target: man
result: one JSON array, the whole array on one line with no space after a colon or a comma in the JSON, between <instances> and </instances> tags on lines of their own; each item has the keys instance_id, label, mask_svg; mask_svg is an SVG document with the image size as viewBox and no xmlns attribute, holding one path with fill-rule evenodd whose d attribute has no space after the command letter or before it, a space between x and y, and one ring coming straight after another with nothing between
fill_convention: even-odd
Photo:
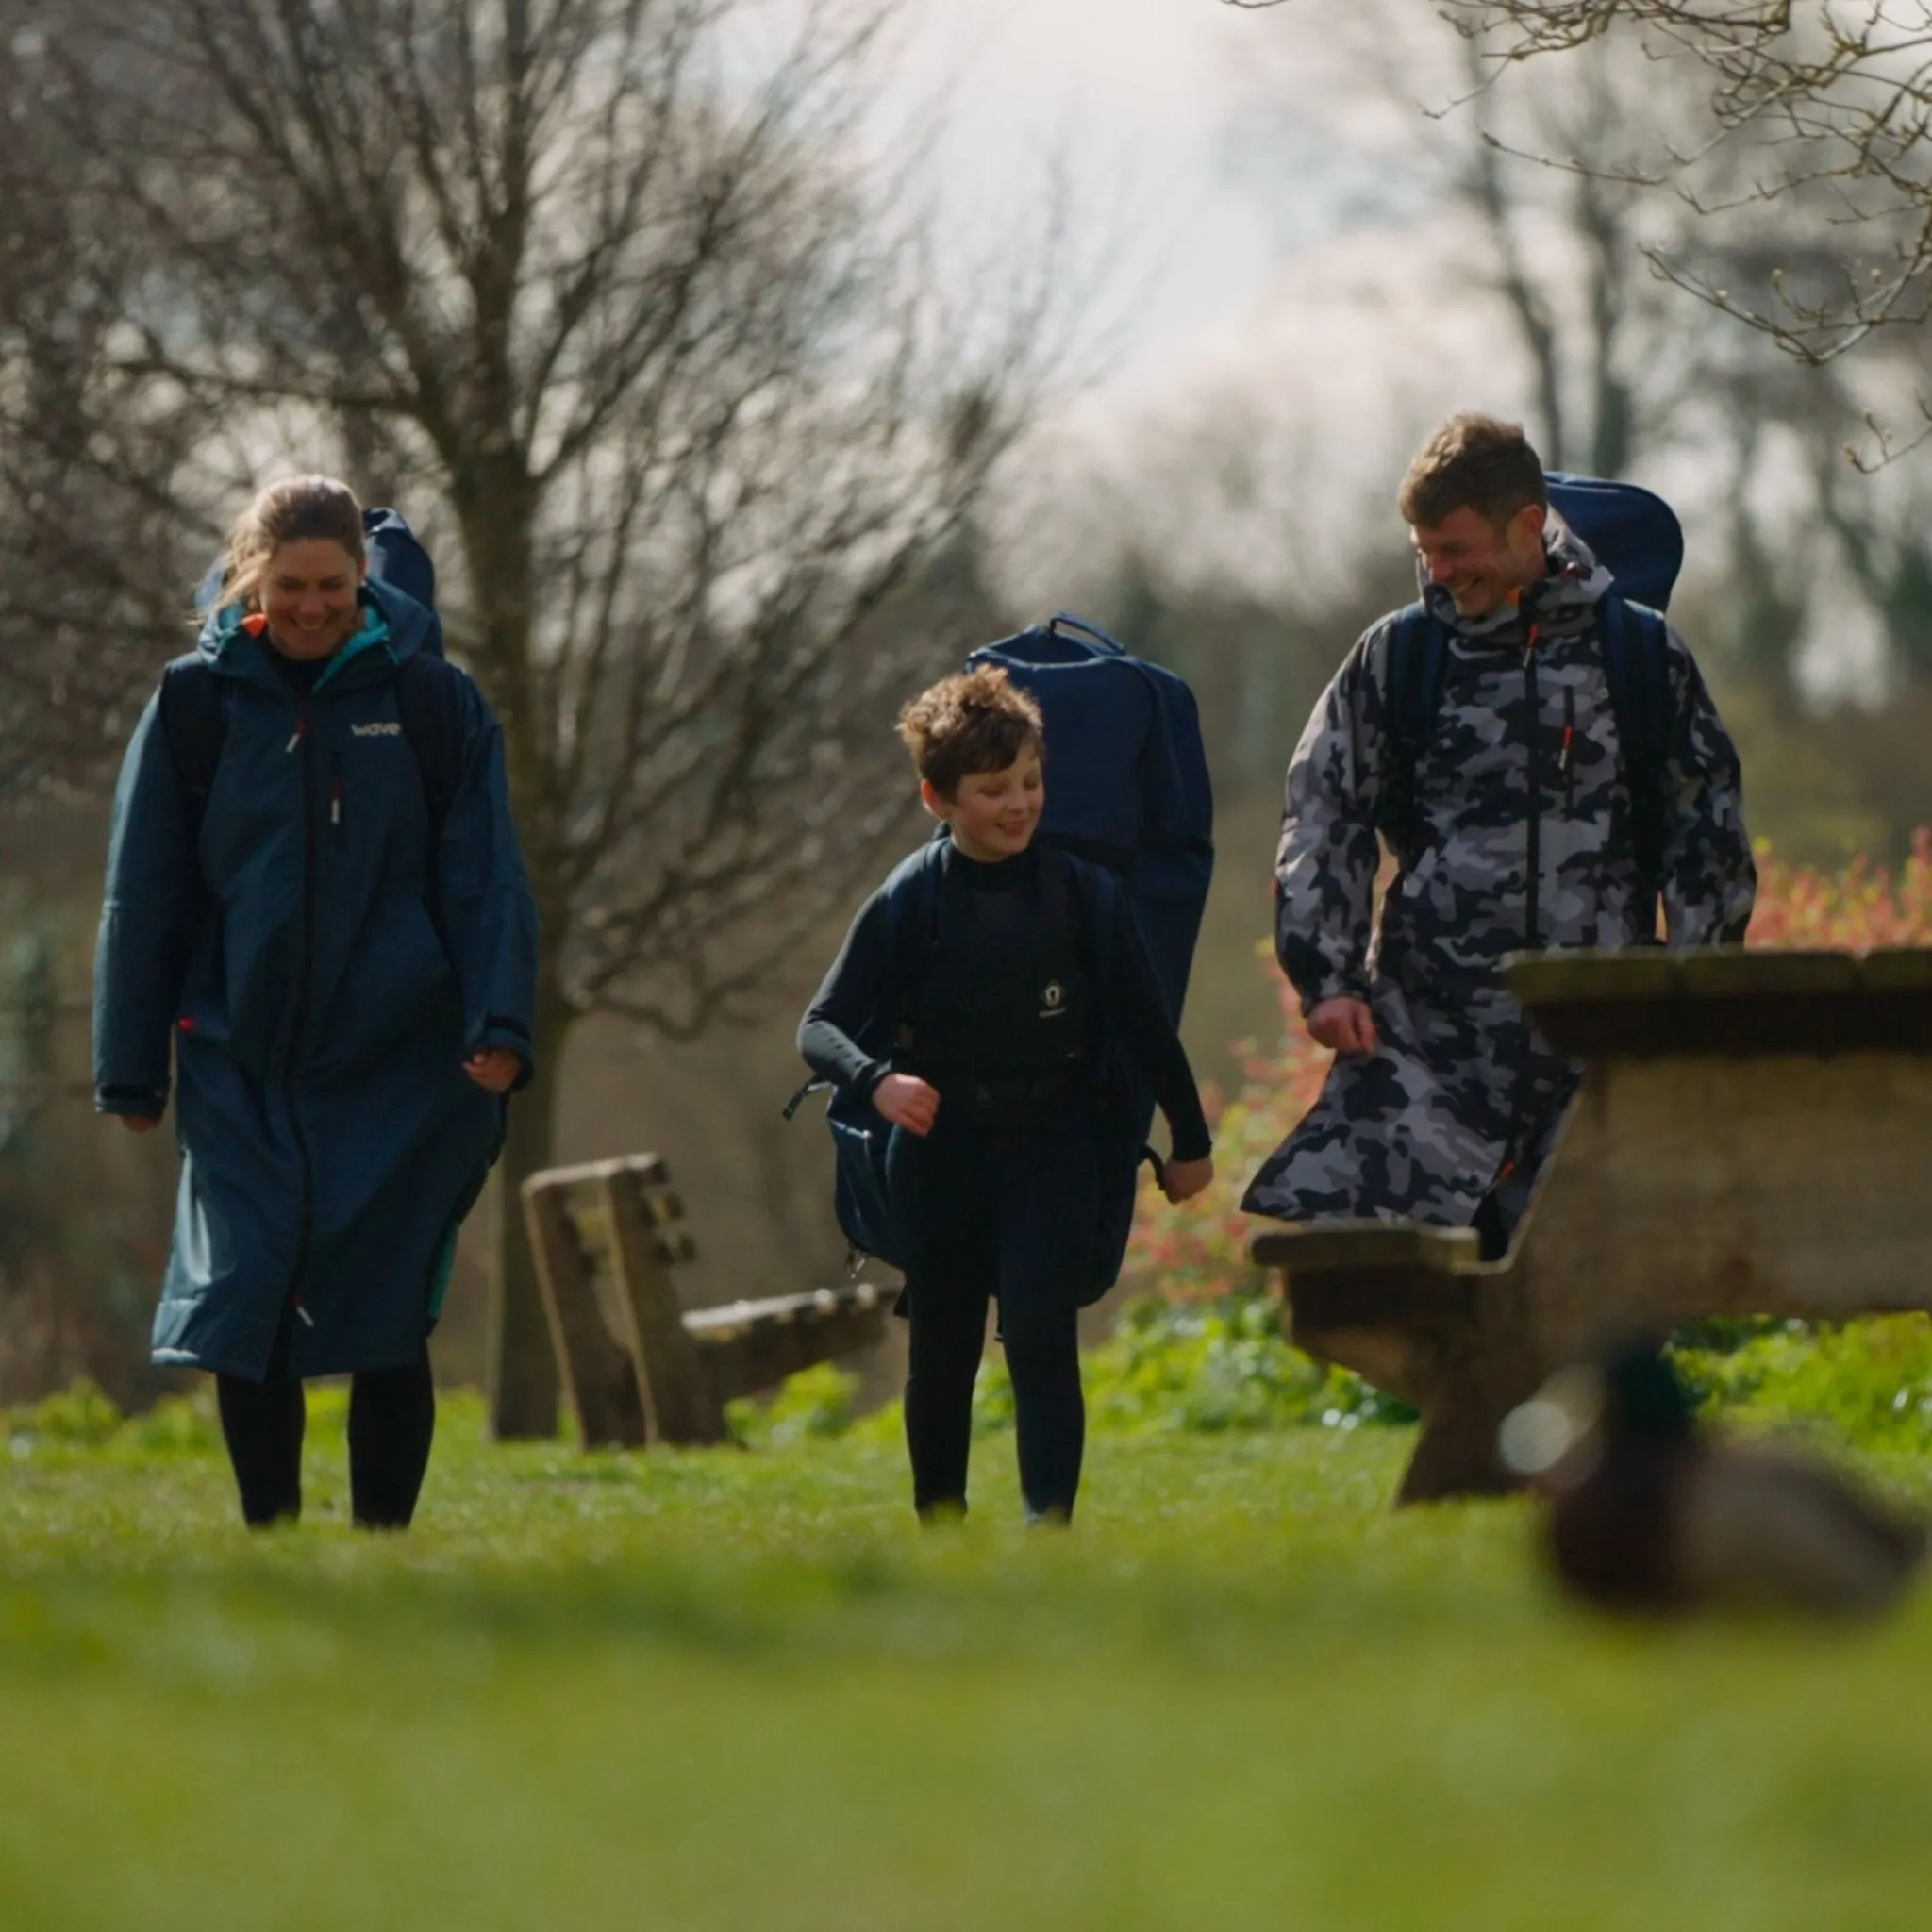
<instances>
[{"instance_id":1,"label":"man","mask_svg":"<svg viewBox=\"0 0 1932 1932\"><path fill-rule=\"evenodd\" d=\"M1291 764L1277 864L1277 952L1315 1039L1338 1056L1318 1103L1251 1183L1244 1208L1288 1220L1401 1217L1483 1229L1486 1253L1502 1252L1575 1084L1574 1069L1544 1048L1506 987L1501 965L1510 953L1654 942L1659 896L1672 947L1742 941L1756 883L1736 755L1690 654L1674 631L1662 635L1666 725L1662 757L1643 799L1656 833L1643 841L1604 664L1604 602L1611 577L1551 509L1542 466L1519 427L1468 413L1442 425L1411 464L1398 500L1416 544L1426 608L1449 627L1441 704L1408 770L1392 732L1389 671L1396 618L1381 620L1357 642L1314 712ZM1378 829L1395 843L1398 868L1375 921Z\"/></svg>"}]
</instances>

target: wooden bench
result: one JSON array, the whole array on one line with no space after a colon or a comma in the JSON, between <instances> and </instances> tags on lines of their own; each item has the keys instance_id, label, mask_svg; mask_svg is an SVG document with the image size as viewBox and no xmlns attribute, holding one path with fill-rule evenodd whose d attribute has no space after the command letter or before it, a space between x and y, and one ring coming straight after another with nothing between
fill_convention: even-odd
<instances>
[{"instance_id":1,"label":"wooden bench","mask_svg":"<svg viewBox=\"0 0 1932 1932\"><path fill-rule=\"evenodd\" d=\"M1473 1233L1404 1223L1315 1223L1255 1236L1250 1257L1282 1273L1293 1341L1418 1407L1423 1428L1396 1500L1408 1502L1509 1489L1494 1442L1501 1418L1551 1371L1621 1333L1660 1333L1687 1321L1728 1315L1833 1319L1932 1307L1932 951L1818 953L1643 950L1541 956L1513 962L1509 981L1551 1047L1582 1061L1583 1083L1506 1258L1483 1264Z\"/></svg>"},{"instance_id":2,"label":"wooden bench","mask_svg":"<svg viewBox=\"0 0 1932 1932\"><path fill-rule=\"evenodd\" d=\"M696 1254L664 1161L648 1155L539 1172L523 1184L523 1203L559 1370L585 1447L712 1443L727 1440L724 1403L775 1385L797 1371L881 1341L891 1290L865 1283L682 1312L671 1271Z\"/></svg>"}]
</instances>

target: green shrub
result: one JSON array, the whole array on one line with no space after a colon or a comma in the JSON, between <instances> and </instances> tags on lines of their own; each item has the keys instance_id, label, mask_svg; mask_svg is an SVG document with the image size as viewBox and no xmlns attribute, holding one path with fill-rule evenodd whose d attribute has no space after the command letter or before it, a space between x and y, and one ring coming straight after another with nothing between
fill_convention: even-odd
<instances>
[{"instance_id":1,"label":"green shrub","mask_svg":"<svg viewBox=\"0 0 1932 1932\"><path fill-rule=\"evenodd\" d=\"M1782 1323L1726 1350L1680 1346L1674 1355L1705 1412L1747 1427L1813 1426L1862 1450L1932 1451L1932 1317L1906 1314L1836 1324Z\"/></svg>"},{"instance_id":2,"label":"green shrub","mask_svg":"<svg viewBox=\"0 0 1932 1932\"><path fill-rule=\"evenodd\" d=\"M150 1411L128 1419L118 1433L116 1441L150 1453L203 1453L219 1448L223 1441L210 1382L191 1395L165 1395Z\"/></svg>"},{"instance_id":3,"label":"green shrub","mask_svg":"<svg viewBox=\"0 0 1932 1932\"><path fill-rule=\"evenodd\" d=\"M1151 1294L1125 1305L1114 1336L1088 1359L1089 1410L1097 1427L1212 1431L1312 1425L1341 1427L1413 1420L1412 1412L1346 1371L1321 1364L1291 1347L1280 1332L1280 1304L1267 1294L1236 1294L1212 1300L1171 1301Z\"/></svg>"},{"instance_id":4,"label":"green shrub","mask_svg":"<svg viewBox=\"0 0 1932 1932\"><path fill-rule=\"evenodd\" d=\"M66 1391L48 1395L37 1403L0 1412L0 1428L20 1454L41 1443L64 1447L95 1447L109 1441L123 1426L124 1417L117 1406L92 1381L83 1378L75 1380Z\"/></svg>"},{"instance_id":5,"label":"green shrub","mask_svg":"<svg viewBox=\"0 0 1932 1932\"><path fill-rule=\"evenodd\" d=\"M821 1363L790 1377L768 1402L747 1397L727 1404L727 1424L735 1439L748 1447L786 1448L808 1440L840 1438L852 1427L859 1378L831 1363Z\"/></svg>"}]
</instances>

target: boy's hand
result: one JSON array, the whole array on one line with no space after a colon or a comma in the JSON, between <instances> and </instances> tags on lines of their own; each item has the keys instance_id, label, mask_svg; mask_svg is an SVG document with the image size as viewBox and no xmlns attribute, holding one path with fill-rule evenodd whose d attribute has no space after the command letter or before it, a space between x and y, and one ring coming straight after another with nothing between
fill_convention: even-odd
<instances>
[{"instance_id":1,"label":"boy's hand","mask_svg":"<svg viewBox=\"0 0 1932 1932\"><path fill-rule=\"evenodd\" d=\"M889 1074L875 1086L871 1101L877 1113L919 1139L926 1136L934 1125L940 1101L939 1092L927 1083L911 1075Z\"/></svg>"},{"instance_id":2,"label":"boy's hand","mask_svg":"<svg viewBox=\"0 0 1932 1932\"><path fill-rule=\"evenodd\" d=\"M1169 1160L1164 1164L1161 1180L1162 1191L1169 1201L1174 1204L1184 1203L1204 1191L1212 1182L1214 1175L1213 1161L1211 1156L1190 1161Z\"/></svg>"},{"instance_id":3,"label":"boy's hand","mask_svg":"<svg viewBox=\"0 0 1932 1932\"><path fill-rule=\"evenodd\" d=\"M1319 1044L1341 1055L1367 1055L1378 1051L1379 1039L1369 1004L1345 995L1319 1002L1307 1016L1307 1029Z\"/></svg>"},{"instance_id":4,"label":"boy's hand","mask_svg":"<svg viewBox=\"0 0 1932 1932\"><path fill-rule=\"evenodd\" d=\"M463 1070L473 1081L493 1094L502 1094L508 1091L521 1070L521 1058L511 1049L500 1046L481 1050L463 1061Z\"/></svg>"}]
</instances>

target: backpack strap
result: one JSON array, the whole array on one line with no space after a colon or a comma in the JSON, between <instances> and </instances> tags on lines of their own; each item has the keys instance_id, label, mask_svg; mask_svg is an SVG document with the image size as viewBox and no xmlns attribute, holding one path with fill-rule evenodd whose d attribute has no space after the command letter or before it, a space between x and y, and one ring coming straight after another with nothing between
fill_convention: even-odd
<instances>
[{"instance_id":1,"label":"backpack strap","mask_svg":"<svg viewBox=\"0 0 1932 1932\"><path fill-rule=\"evenodd\" d=\"M1667 625L1661 614L1611 593L1599 603L1599 633L1608 694L1617 724L1624 776L1630 802L1632 847L1638 868L1643 907L1650 908L1647 923L1654 931L1657 902L1662 889L1667 827L1663 774L1671 752L1674 706L1670 683Z\"/></svg>"},{"instance_id":2,"label":"backpack strap","mask_svg":"<svg viewBox=\"0 0 1932 1932\"><path fill-rule=\"evenodd\" d=\"M888 1043L891 1057L910 1054L916 1047L917 1029L914 1010L918 991L939 941L941 890L944 874L944 837L937 835L922 853L920 864L888 898L890 980L885 1000Z\"/></svg>"},{"instance_id":3,"label":"backpack strap","mask_svg":"<svg viewBox=\"0 0 1932 1932\"><path fill-rule=\"evenodd\" d=\"M1085 861L1082 858L1059 847L1058 854L1066 873L1062 893L1077 908L1076 920L1086 929L1095 1016L1100 1027L1108 1025L1111 1006L1114 948L1110 942L1118 917L1122 886L1118 875L1107 866Z\"/></svg>"},{"instance_id":4,"label":"backpack strap","mask_svg":"<svg viewBox=\"0 0 1932 1932\"><path fill-rule=\"evenodd\" d=\"M428 816L432 854L439 846L462 774L464 745L460 682L461 674L444 658L418 650L402 659L394 681L398 718L420 772Z\"/></svg>"},{"instance_id":5,"label":"backpack strap","mask_svg":"<svg viewBox=\"0 0 1932 1932\"><path fill-rule=\"evenodd\" d=\"M183 796L191 848L197 845L209 794L220 761L227 725L227 682L198 654L172 661L163 672L158 694L158 718Z\"/></svg>"},{"instance_id":6,"label":"backpack strap","mask_svg":"<svg viewBox=\"0 0 1932 1932\"><path fill-rule=\"evenodd\" d=\"M1091 966L1094 1018L1094 1073L1102 1107L1115 1106L1129 1116L1133 1109L1131 1082L1121 1091L1125 1075L1112 1023L1116 949L1113 941L1122 915L1122 881L1109 870L1063 852L1090 941L1087 950ZM1165 1165L1150 1141L1142 1141L1133 1158L1136 1170L1142 1161L1151 1163L1159 1180Z\"/></svg>"},{"instance_id":7,"label":"backpack strap","mask_svg":"<svg viewBox=\"0 0 1932 1932\"><path fill-rule=\"evenodd\" d=\"M1419 601L1401 609L1390 623L1383 698L1385 730L1381 805L1375 822L1400 862L1407 862L1419 834L1418 774L1424 748L1433 736L1446 675L1449 628Z\"/></svg>"}]
</instances>

